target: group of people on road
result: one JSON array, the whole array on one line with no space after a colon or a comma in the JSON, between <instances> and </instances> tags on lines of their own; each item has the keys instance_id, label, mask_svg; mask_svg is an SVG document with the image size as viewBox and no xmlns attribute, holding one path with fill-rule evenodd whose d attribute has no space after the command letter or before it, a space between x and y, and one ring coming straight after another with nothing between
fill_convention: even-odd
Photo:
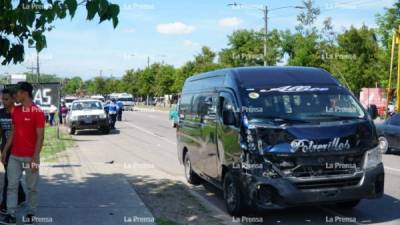
<instances>
[{"instance_id":1,"label":"group of people on road","mask_svg":"<svg viewBox=\"0 0 400 225\"><path fill-rule=\"evenodd\" d=\"M22 222L26 224L33 224L36 220L35 215L38 203L37 193L38 193L37 187L39 179L40 154L44 140L45 118L44 112L33 101L33 86L27 82L18 82L16 92L10 89L3 89L1 98L4 106L0 111L1 152L1 160L4 166L5 170L2 199L0 206L0 213L4 217L0 220L0 224L12 225L16 224L16 212L19 206L26 202L27 209L26 214L22 218ZM25 171L25 175L26 193L21 184L22 172Z\"/></svg>"}]
</instances>

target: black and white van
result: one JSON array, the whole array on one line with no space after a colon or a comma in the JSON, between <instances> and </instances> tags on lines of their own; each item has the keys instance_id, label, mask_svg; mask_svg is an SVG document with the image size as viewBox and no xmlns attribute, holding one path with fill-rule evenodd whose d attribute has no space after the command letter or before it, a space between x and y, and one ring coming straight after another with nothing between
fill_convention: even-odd
<instances>
[{"instance_id":1,"label":"black and white van","mask_svg":"<svg viewBox=\"0 0 400 225\"><path fill-rule=\"evenodd\" d=\"M375 127L372 120L377 116L376 108L369 113L365 110L349 90L342 85L327 71L317 68L295 67L249 67L218 70L188 78L184 85L180 102L177 135L179 161L184 164L186 177L189 183L198 184L205 180L222 189L228 212L234 215L240 214L244 208L257 209L277 209L300 205L334 203L342 207L355 207L361 199L382 197L384 187L384 171Z\"/></svg>"}]
</instances>

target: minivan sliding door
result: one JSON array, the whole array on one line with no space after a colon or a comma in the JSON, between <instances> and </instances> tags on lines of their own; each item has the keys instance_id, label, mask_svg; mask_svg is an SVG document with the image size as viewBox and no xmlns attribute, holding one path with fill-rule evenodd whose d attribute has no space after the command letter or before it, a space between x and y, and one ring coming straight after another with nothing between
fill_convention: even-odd
<instances>
[{"instance_id":1,"label":"minivan sliding door","mask_svg":"<svg viewBox=\"0 0 400 225\"><path fill-rule=\"evenodd\" d=\"M218 177L218 154L216 136L216 129L217 109L217 105L218 97L217 93L204 93L203 102L200 108L201 136L201 141L200 154L202 167L202 171L209 177L215 179Z\"/></svg>"}]
</instances>

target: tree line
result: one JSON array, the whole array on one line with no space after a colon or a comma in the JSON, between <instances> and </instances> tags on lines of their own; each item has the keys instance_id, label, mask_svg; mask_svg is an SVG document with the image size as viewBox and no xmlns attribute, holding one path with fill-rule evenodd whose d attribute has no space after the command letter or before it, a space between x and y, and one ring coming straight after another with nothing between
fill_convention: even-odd
<instances>
[{"instance_id":1,"label":"tree line","mask_svg":"<svg viewBox=\"0 0 400 225\"><path fill-rule=\"evenodd\" d=\"M389 77L390 55L393 31L400 26L400 0L393 4L390 8L386 8L382 14L376 15L376 28L363 25L359 28L352 26L339 32L333 27L332 18L324 18L322 26L317 23L317 19L320 15L320 10L314 5L312 0L303 0L304 8L297 17L297 24L294 30L280 30L274 29L268 32L267 39L268 50L265 58L263 54L264 30L253 30L245 29L237 30L227 37L228 41L227 47L216 52L206 46L202 47L201 52L179 68L167 64L157 63L152 64L145 68L128 70L121 78L99 76L85 81L78 77L67 78L62 81L64 94L74 94L78 91L82 91L88 94L100 94L104 95L114 92L126 92L138 96L161 96L180 92L184 82L188 77L200 73L221 68L245 66L262 66L265 59L268 65L310 66L323 68L329 71L357 95L362 87L387 87ZM398 67L396 62L394 70Z\"/></svg>"}]
</instances>

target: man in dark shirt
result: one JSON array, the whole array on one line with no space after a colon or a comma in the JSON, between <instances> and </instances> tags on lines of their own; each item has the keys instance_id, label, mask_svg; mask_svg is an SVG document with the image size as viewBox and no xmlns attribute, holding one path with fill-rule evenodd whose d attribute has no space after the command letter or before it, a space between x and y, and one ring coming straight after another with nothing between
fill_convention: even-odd
<instances>
[{"instance_id":1,"label":"man in dark shirt","mask_svg":"<svg viewBox=\"0 0 400 225\"><path fill-rule=\"evenodd\" d=\"M14 106L15 100L13 92L9 89L3 89L1 99L2 97L2 101L4 108L0 108L0 126L1 142L0 146L2 151L3 150L8 139L11 131L12 123L11 115L11 111ZM7 167L5 163L4 167L5 167L4 183L2 197L2 201L0 205L0 214L7 214L7 189L8 185L7 172ZM18 202L21 203L25 201L25 193L20 182L18 193ZM6 162L8 162L10 155L8 153Z\"/></svg>"}]
</instances>

